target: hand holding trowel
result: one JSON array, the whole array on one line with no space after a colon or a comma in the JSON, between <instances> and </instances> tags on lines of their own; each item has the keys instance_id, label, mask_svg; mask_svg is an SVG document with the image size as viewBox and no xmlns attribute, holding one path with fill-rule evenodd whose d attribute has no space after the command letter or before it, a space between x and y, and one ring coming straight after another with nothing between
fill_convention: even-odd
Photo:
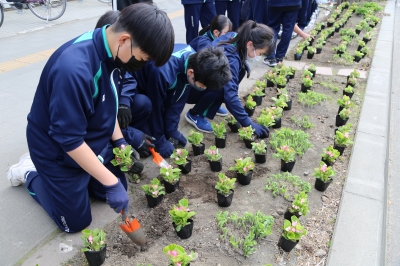
<instances>
[{"instance_id":1,"label":"hand holding trowel","mask_svg":"<svg viewBox=\"0 0 400 266\"><path fill-rule=\"evenodd\" d=\"M146 245L146 238L144 232L145 231L141 228L140 224L136 218L131 219L129 218L127 213L123 210L121 211L122 219L123 223L119 225L121 228L134 243L140 246L142 246Z\"/></svg>"}]
</instances>

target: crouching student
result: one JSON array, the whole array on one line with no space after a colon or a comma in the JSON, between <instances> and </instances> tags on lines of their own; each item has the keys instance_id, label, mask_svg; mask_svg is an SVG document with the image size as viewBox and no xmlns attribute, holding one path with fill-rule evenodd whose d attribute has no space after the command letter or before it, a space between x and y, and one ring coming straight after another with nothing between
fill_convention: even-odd
<instances>
[{"instance_id":1,"label":"crouching student","mask_svg":"<svg viewBox=\"0 0 400 266\"><path fill-rule=\"evenodd\" d=\"M247 59L260 59L261 55L265 54L273 49L274 45L274 33L272 29L267 26L251 21L246 21L239 29L237 35L229 33L218 38L211 45L223 48L229 62L232 78L221 90L208 90L200 92L193 89L187 103L195 103L195 106L186 113L185 117L187 121L200 131L207 133L213 133L210 122L205 118L213 119L222 103L224 103L229 111L243 127L252 126L255 130L256 136L262 136L268 134L268 129L252 121L245 111L239 99L238 92L240 82L243 78L246 71L245 64Z\"/></svg>"},{"instance_id":2,"label":"crouching student","mask_svg":"<svg viewBox=\"0 0 400 266\"><path fill-rule=\"evenodd\" d=\"M152 112L149 120L147 124L148 128L143 131L157 139L154 143L157 149L163 157L168 157L173 153L174 146L185 146L187 141L185 137L178 131L178 125L180 120L180 116L186 103L191 90L211 90L222 88L231 78L229 63L222 50L209 47L196 53L189 45L176 44L174 51L167 64L161 67L157 67L153 62L147 62L145 66L142 70L132 73L138 84L139 91L149 97L152 103Z\"/></svg>"},{"instance_id":3,"label":"crouching student","mask_svg":"<svg viewBox=\"0 0 400 266\"><path fill-rule=\"evenodd\" d=\"M147 60L152 59L158 67L166 63L173 48L174 38L173 27L166 13L149 4L137 4L125 8L120 14L116 23L108 27L103 27L87 33L62 45L50 58L43 70L28 117L27 134L27 141L30 153L23 156L18 164L11 166L6 176L14 187L25 183L27 190L63 231L70 232L80 231L89 225L92 221L90 206L89 195L105 201L117 212L128 210L129 200L126 190L127 186L124 173L110 163L113 158L112 148L128 145L122 135L117 119L119 87L119 70L135 71L141 68ZM153 49L153 44L160 41L164 42L164 46Z\"/></svg>"}]
</instances>

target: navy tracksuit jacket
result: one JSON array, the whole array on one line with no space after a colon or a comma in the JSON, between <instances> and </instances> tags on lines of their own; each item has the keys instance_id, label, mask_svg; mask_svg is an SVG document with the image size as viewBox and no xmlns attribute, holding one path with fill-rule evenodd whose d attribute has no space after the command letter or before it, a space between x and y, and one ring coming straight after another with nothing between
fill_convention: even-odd
<instances>
[{"instance_id":1,"label":"navy tracksuit jacket","mask_svg":"<svg viewBox=\"0 0 400 266\"><path fill-rule=\"evenodd\" d=\"M109 162L114 158L110 141L116 125L119 92L118 81L118 71L106 39L105 27L87 33L61 46L48 60L41 75L28 118L27 133L27 140L30 154L37 171L28 173L26 187L32 196L46 211L61 229L67 232L75 232L80 231L89 225L91 221L89 194L97 198L105 200L104 186L86 172L66 153L75 149L85 142L110 171L120 179L126 188L125 174Z\"/></svg>"},{"instance_id":2,"label":"navy tracksuit jacket","mask_svg":"<svg viewBox=\"0 0 400 266\"><path fill-rule=\"evenodd\" d=\"M227 11L227 16L231 21L233 25L233 30L235 31L238 29L240 21L240 17L242 4L241 0L215 0L215 4L216 14L219 15L225 15Z\"/></svg>"},{"instance_id":3,"label":"navy tracksuit jacket","mask_svg":"<svg viewBox=\"0 0 400 266\"><path fill-rule=\"evenodd\" d=\"M189 45L197 52L204 48L209 47L214 40L214 37L211 31L209 30L204 34L200 36L197 37L191 41Z\"/></svg>"}]
</instances>

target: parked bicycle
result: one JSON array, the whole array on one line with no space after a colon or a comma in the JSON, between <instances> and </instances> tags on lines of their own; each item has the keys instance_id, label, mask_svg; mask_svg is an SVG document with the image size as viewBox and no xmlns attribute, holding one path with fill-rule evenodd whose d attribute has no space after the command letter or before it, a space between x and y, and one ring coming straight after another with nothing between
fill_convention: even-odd
<instances>
[{"instance_id":1,"label":"parked bicycle","mask_svg":"<svg viewBox=\"0 0 400 266\"><path fill-rule=\"evenodd\" d=\"M10 0L6 0L6 2L2 2L2 0L0 0L0 28L4 20L4 4L9 4L12 8L17 9L22 9L26 5L34 15L41 19L48 21L52 21L57 19L61 17L64 13L66 8L67 0L23 0L18 2L14 2Z\"/></svg>"}]
</instances>

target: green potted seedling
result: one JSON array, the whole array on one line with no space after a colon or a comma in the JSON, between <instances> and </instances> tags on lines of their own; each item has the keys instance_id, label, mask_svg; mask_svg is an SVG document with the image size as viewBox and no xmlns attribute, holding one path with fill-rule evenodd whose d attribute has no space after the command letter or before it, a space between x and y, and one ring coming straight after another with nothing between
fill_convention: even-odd
<instances>
[{"instance_id":1,"label":"green potted seedling","mask_svg":"<svg viewBox=\"0 0 400 266\"><path fill-rule=\"evenodd\" d=\"M321 54L323 45L323 43L321 42L316 41L318 42L315 44L316 52L316 54Z\"/></svg>"},{"instance_id":2,"label":"green potted seedling","mask_svg":"<svg viewBox=\"0 0 400 266\"><path fill-rule=\"evenodd\" d=\"M203 144L202 142L204 138L204 135L200 132L198 132L194 130L190 130L187 139L192 145L194 156L198 156L199 155L204 154L205 146L204 142Z\"/></svg>"},{"instance_id":3,"label":"green potted seedling","mask_svg":"<svg viewBox=\"0 0 400 266\"><path fill-rule=\"evenodd\" d=\"M278 75L275 79L275 83L277 84L277 88L285 88L287 84L287 80L286 76L282 75Z\"/></svg>"},{"instance_id":4,"label":"green potted seedling","mask_svg":"<svg viewBox=\"0 0 400 266\"><path fill-rule=\"evenodd\" d=\"M236 178L232 178L232 179L228 178L225 174L221 173L218 176L219 180L216 185L215 188L217 191L217 195L218 205L221 207L228 207L231 205L234 193L235 184Z\"/></svg>"},{"instance_id":5,"label":"green potted seedling","mask_svg":"<svg viewBox=\"0 0 400 266\"><path fill-rule=\"evenodd\" d=\"M301 58L303 54L303 46L298 46L296 49L294 56L294 60L297 61L301 60Z\"/></svg>"},{"instance_id":6,"label":"green potted seedling","mask_svg":"<svg viewBox=\"0 0 400 266\"><path fill-rule=\"evenodd\" d=\"M314 173L313 176L316 177L315 187L318 191L323 192L324 192L332 181L332 177L336 174L334 170L333 170L331 166L327 166L324 162L320 162L320 166L319 167L314 169Z\"/></svg>"},{"instance_id":7,"label":"green potted seedling","mask_svg":"<svg viewBox=\"0 0 400 266\"><path fill-rule=\"evenodd\" d=\"M337 115L336 116L336 126L342 126L346 124L350 116L352 110L345 108L341 110L341 112Z\"/></svg>"},{"instance_id":8,"label":"green potted seedling","mask_svg":"<svg viewBox=\"0 0 400 266\"><path fill-rule=\"evenodd\" d=\"M262 125L263 126L267 127L267 128L275 125L275 118L274 118L272 113L262 113L257 119L258 124Z\"/></svg>"},{"instance_id":9,"label":"green potted seedling","mask_svg":"<svg viewBox=\"0 0 400 266\"><path fill-rule=\"evenodd\" d=\"M229 168L229 170L233 170L236 171L237 177L238 182L242 185L249 185L251 181L252 176L255 165L252 161L251 157L248 157L244 158L240 158L235 160L236 162L235 166Z\"/></svg>"},{"instance_id":10,"label":"green potted seedling","mask_svg":"<svg viewBox=\"0 0 400 266\"><path fill-rule=\"evenodd\" d=\"M290 220L285 219L284 222L283 227L283 231L278 243L278 247L282 248L285 252L290 252L297 244L302 236L304 236L307 234L307 230L301 225L299 220L296 216L292 216Z\"/></svg>"},{"instance_id":11,"label":"green potted seedling","mask_svg":"<svg viewBox=\"0 0 400 266\"><path fill-rule=\"evenodd\" d=\"M299 218L306 215L309 211L308 206L308 196L306 192L303 191L298 194L294 194L294 199L284 214L284 219L290 220L293 215Z\"/></svg>"},{"instance_id":12,"label":"green potted seedling","mask_svg":"<svg viewBox=\"0 0 400 266\"><path fill-rule=\"evenodd\" d=\"M312 85L313 85L313 80L308 76L302 78L301 92L305 93L310 90Z\"/></svg>"},{"instance_id":13,"label":"green potted seedling","mask_svg":"<svg viewBox=\"0 0 400 266\"><path fill-rule=\"evenodd\" d=\"M252 145L252 150L254 151L255 157L255 162L261 164L266 162L266 157L267 147L263 139L259 143L253 142Z\"/></svg>"},{"instance_id":14,"label":"green potted seedling","mask_svg":"<svg viewBox=\"0 0 400 266\"><path fill-rule=\"evenodd\" d=\"M281 118L283 113L283 109L281 107L277 107L273 106L275 107L266 108L262 110L262 114L267 114L265 115L272 114L272 118L273 118L275 123L271 126L274 128L280 128L281 126Z\"/></svg>"},{"instance_id":15,"label":"green potted seedling","mask_svg":"<svg viewBox=\"0 0 400 266\"><path fill-rule=\"evenodd\" d=\"M236 133L239 131L237 130L241 128L241 127L240 123L237 121L233 115L230 115L226 117L225 120L227 123L229 127L232 132Z\"/></svg>"},{"instance_id":16,"label":"green potted seedling","mask_svg":"<svg viewBox=\"0 0 400 266\"><path fill-rule=\"evenodd\" d=\"M267 86L267 85L264 81L260 80L257 80L255 83L255 85L256 87L261 89L264 94L265 97L265 89Z\"/></svg>"},{"instance_id":17,"label":"green potted seedling","mask_svg":"<svg viewBox=\"0 0 400 266\"><path fill-rule=\"evenodd\" d=\"M359 62L364 56L365 55L361 52L357 51L355 51L354 60L355 62Z\"/></svg>"},{"instance_id":18,"label":"green potted seedling","mask_svg":"<svg viewBox=\"0 0 400 266\"><path fill-rule=\"evenodd\" d=\"M120 147L113 148L113 153L115 156L113 160L111 160L111 162L114 166L118 166L122 172L128 173L139 174L143 171L144 167L144 166L139 160L135 159L134 154L133 156L134 150L131 146L132 145L128 145L126 146L123 145Z\"/></svg>"},{"instance_id":19,"label":"green potted seedling","mask_svg":"<svg viewBox=\"0 0 400 266\"><path fill-rule=\"evenodd\" d=\"M179 149L175 149L173 153L170 157L173 161L176 164L183 174L187 174L191 172L191 160L187 159L188 153L188 152L186 149L180 148Z\"/></svg>"},{"instance_id":20,"label":"green potted seedling","mask_svg":"<svg viewBox=\"0 0 400 266\"><path fill-rule=\"evenodd\" d=\"M265 95L265 93L264 93L262 88L257 87L249 94L254 98L252 99L256 102L257 106L260 106L262 103L262 99Z\"/></svg>"},{"instance_id":21,"label":"green potted seedling","mask_svg":"<svg viewBox=\"0 0 400 266\"><path fill-rule=\"evenodd\" d=\"M222 156L223 155L219 154L218 148L215 146L211 146L210 148L205 151L206 156L208 160L210 167L213 172L220 172L222 169Z\"/></svg>"},{"instance_id":22,"label":"green potted seedling","mask_svg":"<svg viewBox=\"0 0 400 266\"><path fill-rule=\"evenodd\" d=\"M338 115L344 108L348 109L354 106L354 104L351 100L349 96L345 95L343 95L343 97L337 100L337 102L339 106Z\"/></svg>"},{"instance_id":23,"label":"green potted seedling","mask_svg":"<svg viewBox=\"0 0 400 266\"><path fill-rule=\"evenodd\" d=\"M310 46L306 49L308 50L307 59L312 59L314 55L316 52L316 48L311 46Z\"/></svg>"},{"instance_id":24,"label":"green potted seedling","mask_svg":"<svg viewBox=\"0 0 400 266\"><path fill-rule=\"evenodd\" d=\"M169 265L176 266L176 265L183 266L189 266L191 261L195 260L196 259L198 255L192 251L190 255L187 254L182 246L174 244L167 245L169 246L164 247L163 252L169 257L170 261Z\"/></svg>"},{"instance_id":25,"label":"green potted seedling","mask_svg":"<svg viewBox=\"0 0 400 266\"><path fill-rule=\"evenodd\" d=\"M361 32L363 28L363 26L359 24L356 25L356 30L355 31L358 36Z\"/></svg>"},{"instance_id":26,"label":"green potted seedling","mask_svg":"<svg viewBox=\"0 0 400 266\"><path fill-rule=\"evenodd\" d=\"M164 187L161 183L157 178L155 178L150 182L152 183L148 184L142 186L142 190L144 191L148 204L149 208L153 208L159 205L162 201L165 194Z\"/></svg>"},{"instance_id":27,"label":"green potted seedling","mask_svg":"<svg viewBox=\"0 0 400 266\"><path fill-rule=\"evenodd\" d=\"M174 205L173 207L169 212L170 215L172 220L173 226L179 238L184 239L188 239L192 234L194 222L191 218L196 214L196 212L189 209L189 204L188 199L184 198L179 201L178 205Z\"/></svg>"},{"instance_id":28,"label":"green potted seedling","mask_svg":"<svg viewBox=\"0 0 400 266\"><path fill-rule=\"evenodd\" d=\"M278 97L281 97L286 102L287 106L283 107L284 108L282 109L286 111L291 110L292 105L292 101L289 97L289 95L286 88L282 88L284 89L278 89Z\"/></svg>"},{"instance_id":29,"label":"green potted seedling","mask_svg":"<svg viewBox=\"0 0 400 266\"><path fill-rule=\"evenodd\" d=\"M85 255L89 266L99 266L105 261L107 244L106 243L106 234L103 229L97 229L92 230L86 229L82 230L81 240L83 240L84 244L81 250Z\"/></svg>"},{"instance_id":30,"label":"green potted seedling","mask_svg":"<svg viewBox=\"0 0 400 266\"><path fill-rule=\"evenodd\" d=\"M168 165L168 166L160 168L160 175L162 176L164 183L166 193L172 193L177 189L179 188L181 170L178 168L174 168L170 165Z\"/></svg>"},{"instance_id":31,"label":"green potted seedling","mask_svg":"<svg viewBox=\"0 0 400 266\"><path fill-rule=\"evenodd\" d=\"M293 79L295 76L295 74L297 70L297 68L292 66L289 66L289 70L288 75L290 79Z\"/></svg>"},{"instance_id":32,"label":"green potted seedling","mask_svg":"<svg viewBox=\"0 0 400 266\"><path fill-rule=\"evenodd\" d=\"M252 116L254 113L256 105L257 105L255 101L254 101L252 96L250 94L247 98L244 108L246 112L249 115L247 116Z\"/></svg>"},{"instance_id":33,"label":"green potted seedling","mask_svg":"<svg viewBox=\"0 0 400 266\"><path fill-rule=\"evenodd\" d=\"M271 97L271 99L273 102L272 107L279 107L283 109L284 108L288 106L287 101L287 97L283 96L284 95L279 95L279 97L275 98L277 97Z\"/></svg>"},{"instance_id":34,"label":"green potted seedling","mask_svg":"<svg viewBox=\"0 0 400 266\"><path fill-rule=\"evenodd\" d=\"M255 129L253 129L251 125L247 127L244 127L238 130L239 134L239 138L244 141L246 147L250 149L252 148L252 146L251 144L254 140L254 135Z\"/></svg>"},{"instance_id":35,"label":"green potted seedling","mask_svg":"<svg viewBox=\"0 0 400 266\"><path fill-rule=\"evenodd\" d=\"M215 144L217 148L225 148L226 146L226 129L225 124L222 120L219 125L214 122L211 123L211 124L215 137Z\"/></svg>"},{"instance_id":36,"label":"green potted seedling","mask_svg":"<svg viewBox=\"0 0 400 266\"><path fill-rule=\"evenodd\" d=\"M350 86L354 88L355 87L357 83L357 79L354 77L349 77L347 82L346 86Z\"/></svg>"},{"instance_id":37,"label":"green potted seedling","mask_svg":"<svg viewBox=\"0 0 400 266\"><path fill-rule=\"evenodd\" d=\"M295 150L291 147L285 145L275 149L278 151L273 155L275 159L276 158L281 159L281 171L286 172L291 172L295 164Z\"/></svg>"},{"instance_id":38,"label":"green potted seedling","mask_svg":"<svg viewBox=\"0 0 400 266\"><path fill-rule=\"evenodd\" d=\"M350 133L345 131L346 132L343 132L339 130L337 130L334 137L334 149L338 150L341 156L348 145L353 144L353 142L350 138Z\"/></svg>"},{"instance_id":39,"label":"green potted seedling","mask_svg":"<svg viewBox=\"0 0 400 266\"><path fill-rule=\"evenodd\" d=\"M273 87L275 86L275 82L276 74L273 70L269 70L265 75L264 77L267 81L266 85L268 86L266 87Z\"/></svg>"},{"instance_id":40,"label":"green potted seedling","mask_svg":"<svg viewBox=\"0 0 400 266\"><path fill-rule=\"evenodd\" d=\"M340 156L340 152L334 148L333 147L332 145L331 145L324 149L323 148L323 152L321 155L322 159L320 160L323 162L328 166L333 166L333 165L338 157Z\"/></svg>"},{"instance_id":41,"label":"green potted seedling","mask_svg":"<svg viewBox=\"0 0 400 266\"><path fill-rule=\"evenodd\" d=\"M358 46L357 51L361 51L362 48L365 47L366 43L362 40L361 39L356 42L358 42Z\"/></svg>"},{"instance_id":42,"label":"green potted seedling","mask_svg":"<svg viewBox=\"0 0 400 266\"><path fill-rule=\"evenodd\" d=\"M354 88L351 86L347 86L343 91L343 95L345 95L349 97L351 99L354 94Z\"/></svg>"},{"instance_id":43,"label":"green potted seedling","mask_svg":"<svg viewBox=\"0 0 400 266\"><path fill-rule=\"evenodd\" d=\"M312 77L313 79L316 75L316 71L317 69L315 64L311 63L308 68L308 71L312 73Z\"/></svg>"}]
</instances>

